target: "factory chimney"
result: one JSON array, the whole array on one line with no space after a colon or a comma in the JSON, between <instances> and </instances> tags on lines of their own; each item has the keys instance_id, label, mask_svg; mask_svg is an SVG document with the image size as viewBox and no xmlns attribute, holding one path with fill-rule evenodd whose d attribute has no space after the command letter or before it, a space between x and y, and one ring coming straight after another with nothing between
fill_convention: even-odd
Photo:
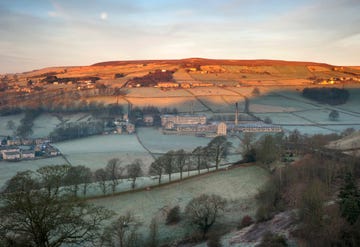
<instances>
[{"instance_id":1,"label":"factory chimney","mask_svg":"<svg viewBox=\"0 0 360 247\"><path fill-rule=\"evenodd\" d=\"M235 126L238 125L238 113L239 115L238 108L238 104L236 101L235 106L236 107L235 114Z\"/></svg>"}]
</instances>

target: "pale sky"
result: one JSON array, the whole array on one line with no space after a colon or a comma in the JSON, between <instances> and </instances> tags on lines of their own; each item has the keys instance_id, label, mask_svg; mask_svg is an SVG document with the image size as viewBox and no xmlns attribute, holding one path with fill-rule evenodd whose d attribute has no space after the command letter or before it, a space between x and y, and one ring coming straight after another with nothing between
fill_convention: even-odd
<instances>
[{"instance_id":1,"label":"pale sky","mask_svg":"<svg viewBox=\"0 0 360 247\"><path fill-rule=\"evenodd\" d=\"M338 65L360 65L360 0L184 0L180 1L164 0L0 0L0 73L22 72L45 67L58 66L88 65L99 62L115 60L176 59L195 57L219 59L273 59L322 62Z\"/></svg>"}]
</instances>

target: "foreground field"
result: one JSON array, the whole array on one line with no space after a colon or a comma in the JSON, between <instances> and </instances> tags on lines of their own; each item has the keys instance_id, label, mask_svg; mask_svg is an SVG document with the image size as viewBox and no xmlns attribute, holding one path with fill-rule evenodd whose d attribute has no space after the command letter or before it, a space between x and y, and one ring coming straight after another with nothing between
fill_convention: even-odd
<instances>
[{"instance_id":1,"label":"foreground field","mask_svg":"<svg viewBox=\"0 0 360 247\"><path fill-rule=\"evenodd\" d=\"M127 194L106 198L102 198L91 200L91 202L97 205L106 207L120 215L130 211L134 213L136 217L142 224L140 232L147 234L148 229L151 219L155 217L159 224L160 237L162 241L167 241L181 238L190 230L183 220L179 225L171 226L164 225L167 210L179 204L182 212L187 203L193 198L202 194L209 194L214 193L222 196L228 200L229 204L222 221L231 227L235 227L242 217L246 214L254 215L255 206L254 197L260 187L267 181L268 173L261 168L255 167L250 167L238 168L205 175L196 178L150 190Z\"/></svg>"}]
</instances>

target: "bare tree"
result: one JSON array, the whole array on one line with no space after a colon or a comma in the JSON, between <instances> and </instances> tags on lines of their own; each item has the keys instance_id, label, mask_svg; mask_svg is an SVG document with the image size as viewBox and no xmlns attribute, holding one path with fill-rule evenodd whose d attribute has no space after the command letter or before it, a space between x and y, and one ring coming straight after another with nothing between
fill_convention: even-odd
<instances>
[{"instance_id":1,"label":"bare tree","mask_svg":"<svg viewBox=\"0 0 360 247\"><path fill-rule=\"evenodd\" d=\"M65 181L66 174L67 174L70 167L69 165L56 165L54 166L46 166L42 167L37 170L37 173L41 175L41 179L40 181L41 187L45 188L49 194L54 193L54 194L58 194L61 186L63 186Z\"/></svg>"},{"instance_id":2,"label":"bare tree","mask_svg":"<svg viewBox=\"0 0 360 247\"><path fill-rule=\"evenodd\" d=\"M243 148L242 151L243 154L246 154L250 152L251 148L253 148L253 146L255 139L255 134L251 132L244 132L244 133L241 139L241 143Z\"/></svg>"},{"instance_id":3,"label":"bare tree","mask_svg":"<svg viewBox=\"0 0 360 247\"><path fill-rule=\"evenodd\" d=\"M161 157L159 157L150 165L149 172L150 175L154 175L158 176L158 182L160 185L162 177L164 171L162 163L163 158Z\"/></svg>"},{"instance_id":4,"label":"bare tree","mask_svg":"<svg viewBox=\"0 0 360 247\"><path fill-rule=\"evenodd\" d=\"M255 87L252 91L252 96L259 96L260 94L260 89L257 87Z\"/></svg>"},{"instance_id":5,"label":"bare tree","mask_svg":"<svg viewBox=\"0 0 360 247\"><path fill-rule=\"evenodd\" d=\"M143 165L142 161L139 159L135 159L133 163L127 166L127 173L128 177L132 180L132 185L131 183L132 190L133 188L134 190L137 177L139 177L143 175L142 167Z\"/></svg>"},{"instance_id":6,"label":"bare tree","mask_svg":"<svg viewBox=\"0 0 360 247\"><path fill-rule=\"evenodd\" d=\"M159 240L158 224L157 220L154 218L153 218L150 224L149 229L149 234L147 242L147 246L150 247L158 247L159 245Z\"/></svg>"},{"instance_id":7,"label":"bare tree","mask_svg":"<svg viewBox=\"0 0 360 247\"><path fill-rule=\"evenodd\" d=\"M232 144L229 142L228 142L226 137L224 136L217 136L207 145L206 149L208 153L209 156L213 158L214 162L215 162L216 170L218 170L219 165L222 159L226 157L230 148Z\"/></svg>"},{"instance_id":8,"label":"bare tree","mask_svg":"<svg viewBox=\"0 0 360 247\"><path fill-rule=\"evenodd\" d=\"M133 247L142 246L141 241L141 236L138 229L141 224L137 221L132 213L128 212L124 215L122 215L108 227L104 231L102 238L102 242L103 246L114 247Z\"/></svg>"},{"instance_id":9,"label":"bare tree","mask_svg":"<svg viewBox=\"0 0 360 247\"><path fill-rule=\"evenodd\" d=\"M277 144L277 139L271 135L265 135L259 142L256 151L256 161L261 163L269 168L270 164L279 158L280 154L280 147L278 143Z\"/></svg>"},{"instance_id":10,"label":"bare tree","mask_svg":"<svg viewBox=\"0 0 360 247\"><path fill-rule=\"evenodd\" d=\"M64 245L82 245L95 239L100 228L104 220L110 217L110 212L102 208L89 205L84 201L72 196L69 196L63 193L56 193L56 189L49 193L47 189L39 189L38 185L40 185L47 181L46 188L58 188L58 180L49 180L48 172L43 173L36 172L35 174L25 173L18 177L18 185L23 185L18 187L16 191L2 194L0 210L0 233L4 233L2 237L12 242L16 246L58 247ZM53 185L48 185L53 182Z\"/></svg>"},{"instance_id":11,"label":"bare tree","mask_svg":"<svg viewBox=\"0 0 360 247\"><path fill-rule=\"evenodd\" d=\"M338 120L340 115L338 111L336 110L332 110L329 114L329 120L333 121L337 121Z\"/></svg>"},{"instance_id":12,"label":"bare tree","mask_svg":"<svg viewBox=\"0 0 360 247\"><path fill-rule=\"evenodd\" d=\"M198 174L200 174L200 170L203 168L207 168L209 172L208 158L207 154L206 149L200 146L199 146L195 148L192 153L193 157L192 157L196 165L197 171L198 169Z\"/></svg>"},{"instance_id":13,"label":"bare tree","mask_svg":"<svg viewBox=\"0 0 360 247\"><path fill-rule=\"evenodd\" d=\"M106 194L107 190L107 186L108 176L107 172L102 168L99 169L94 172L95 179L98 183L99 186L103 193L104 194Z\"/></svg>"},{"instance_id":14,"label":"bare tree","mask_svg":"<svg viewBox=\"0 0 360 247\"><path fill-rule=\"evenodd\" d=\"M80 188L81 185L83 189L83 195L86 195L87 191L87 188L90 183L92 179L92 174L90 169L84 166L71 166L68 170L66 175L64 179L65 181L65 185L67 185L70 191L76 196Z\"/></svg>"},{"instance_id":15,"label":"bare tree","mask_svg":"<svg viewBox=\"0 0 360 247\"><path fill-rule=\"evenodd\" d=\"M17 174L7 181L3 190L4 193L9 193L21 191L24 192L28 191L32 189L39 189L40 187L40 182L33 178L37 175L32 171L28 170L21 172L17 172Z\"/></svg>"},{"instance_id":16,"label":"bare tree","mask_svg":"<svg viewBox=\"0 0 360 247\"><path fill-rule=\"evenodd\" d=\"M171 181L171 176L172 174L175 170L174 162L175 160L175 155L174 151L170 151L163 155L161 160L162 160L161 164L162 164L164 171L165 174L168 174L169 182Z\"/></svg>"},{"instance_id":17,"label":"bare tree","mask_svg":"<svg viewBox=\"0 0 360 247\"><path fill-rule=\"evenodd\" d=\"M182 149L175 152L174 163L175 166L180 173L180 179L184 178L183 177L183 170L187 163L186 162L187 158L187 154L186 154L185 150Z\"/></svg>"},{"instance_id":18,"label":"bare tree","mask_svg":"<svg viewBox=\"0 0 360 247\"><path fill-rule=\"evenodd\" d=\"M226 205L226 200L220 196L212 194L211 195L203 194L198 197L192 199L187 205L185 209L185 214L188 220L191 224L196 226L202 231L202 235L205 240L206 234L216 221L217 219L224 210Z\"/></svg>"},{"instance_id":19,"label":"bare tree","mask_svg":"<svg viewBox=\"0 0 360 247\"><path fill-rule=\"evenodd\" d=\"M121 162L118 158L114 158L109 160L105 170L108 175L109 180L110 178L111 184L112 193L115 193L117 187L119 183L119 179L120 179L124 169L123 167L120 167Z\"/></svg>"}]
</instances>

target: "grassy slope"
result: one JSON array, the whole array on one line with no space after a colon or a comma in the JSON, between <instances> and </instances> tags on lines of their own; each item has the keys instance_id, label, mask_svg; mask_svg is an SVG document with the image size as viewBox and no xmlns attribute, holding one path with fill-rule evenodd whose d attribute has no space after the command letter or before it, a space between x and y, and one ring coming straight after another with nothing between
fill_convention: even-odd
<instances>
[{"instance_id":1,"label":"grassy slope","mask_svg":"<svg viewBox=\"0 0 360 247\"><path fill-rule=\"evenodd\" d=\"M144 191L106 198L96 199L91 200L92 203L102 206L112 210L118 214L123 214L128 211L132 211L136 215L137 219L143 223L141 231L147 234L147 227L154 216L159 221L161 239L165 240L175 238L181 238L188 230L184 221L177 226L168 226L164 225L167 210L175 205L179 205L182 212L186 205L191 199L204 193L214 193L223 196L229 201L229 205L224 216L223 221L228 225L235 227L244 214L254 214L254 197L261 185L263 185L268 176L266 171L258 167L253 167L237 168L226 171L222 171L206 175L196 178L150 190L151 191Z\"/></svg>"}]
</instances>

